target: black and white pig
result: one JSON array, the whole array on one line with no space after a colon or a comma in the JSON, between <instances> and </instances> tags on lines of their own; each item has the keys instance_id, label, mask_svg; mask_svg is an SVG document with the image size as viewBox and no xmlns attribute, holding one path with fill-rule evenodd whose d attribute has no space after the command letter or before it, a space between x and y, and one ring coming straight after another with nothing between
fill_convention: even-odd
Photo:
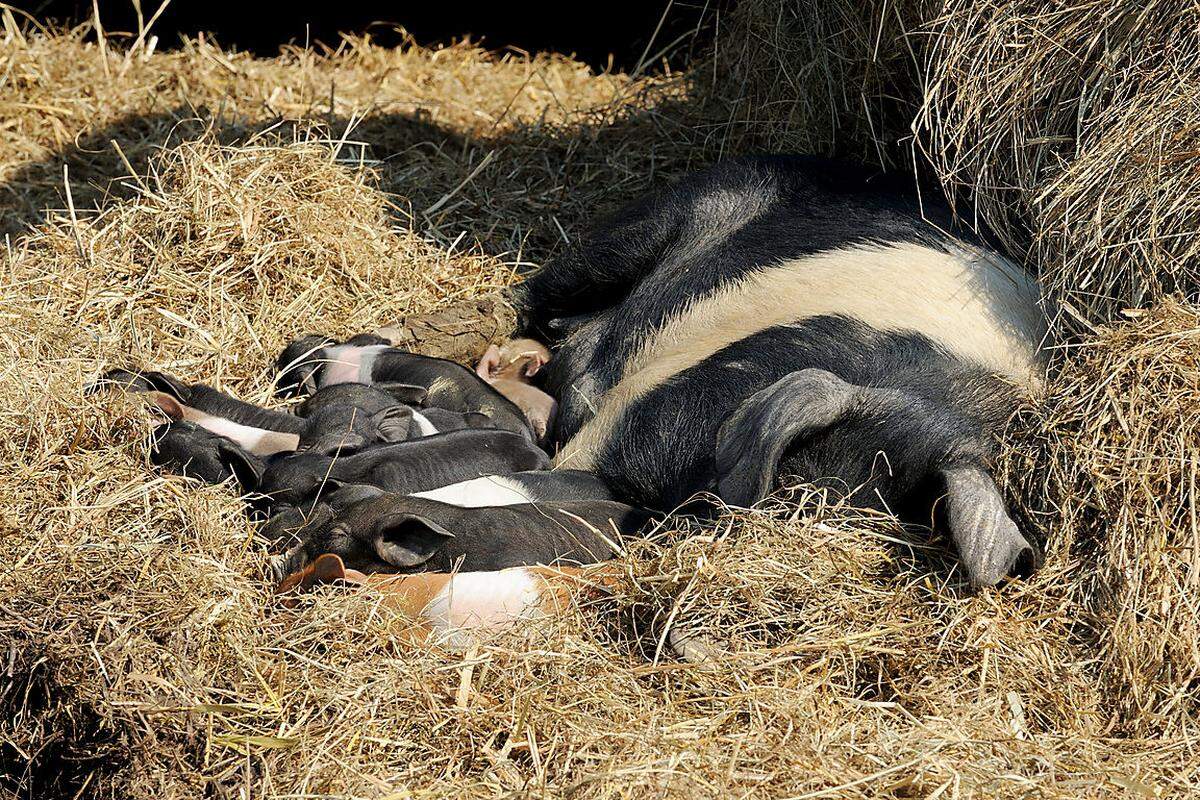
<instances>
[{"instance_id":1,"label":"black and white pig","mask_svg":"<svg viewBox=\"0 0 1200 800\"><path fill-rule=\"evenodd\" d=\"M989 471L996 436L1020 395L1037 391L1044 372L1043 349L1046 327L1036 284L1021 269L969 236L952 234L951 220L881 178L845 164L818 158L781 156L730 160L624 206L515 289L520 334L550 342L555 356L540 373L542 387L558 398L557 465L596 471L625 501L667 510L701 492L713 492L730 505L752 505L788 476L827 484L863 503L929 523L931 505L941 508L971 583L984 586L1033 568L1036 553L1009 516Z\"/></svg>"},{"instance_id":2,"label":"black and white pig","mask_svg":"<svg viewBox=\"0 0 1200 800\"><path fill-rule=\"evenodd\" d=\"M349 455L375 445L399 442L454 429L494 427L490 419L480 414L465 414L437 409L422 413L412 407L423 402L427 391L421 387L387 382L375 385L339 384L324 388L301 403L296 414L264 408L239 400L203 384L188 384L162 372L118 369L105 373L95 387L109 385L144 394L172 420L183 421L226 438L253 455L264 458L296 451L327 455ZM193 433L184 438L176 431L174 453L187 441L195 441L203 450L206 439Z\"/></svg>"},{"instance_id":3,"label":"black and white pig","mask_svg":"<svg viewBox=\"0 0 1200 800\"><path fill-rule=\"evenodd\" d=\"M244 485L251 485L263 498L255 503L260 511L275 505L301 505L309 502L317 495L347 484L364 484L403 494L435 489L477 477L544 469L549 466L549 456L528 439L511 431L464 429L393 444L380 446L347 456L327 456L314 453L300 453L270 460L261 476L241 478Z\"/></svg>"},{"instance_id":4,"label":"black and white pig","mask_svg":"<svg viewBox=\"0 0 1200 800\"><path fill-rule=\"evenodd\" d=\"M106 371L90 388L90 392L109 386L145 395L172 420L185 421L230 440L259 458L296 450L307 427L306 421L287 412L268 409L237 399L204 384L188 384L164 372L120 369Z\"/></svg>"},{"instance_id":5,"label":"black and white pig","mask_svg":"<svg viewBox=\"0 0 1200 800\"><path fill-rule=\"evenodd\" d=\"M265 461L228 438L181 418L156 427L153 431L150 458L151 462L170 471L211 484L221 483L231 478L261 474L265 467Z\"/></svg>"},{"instance_id":6,"label":"black and white pig","mask_svg":"<svg viewBox=\"0 0 1200 800\"><path fill-rule=\"evenodd\" d=\"M492 507L553 502L615 501L616 497L604 483L593 474L574 470L533 470L500 475L489 475L470 479L432 489L410 493L411 497L431 500L464 508ZM323 488L318 503L295 505L279 503L272 507L270 521L258 531L263 538L273 543L300 538L303 533L344 513L348 507L362 499L379 495L384 491L373 485L335 482ZM202 461L197 468L220 469L221 459L210 458Z\"/></svg>"},{"instance_id":7,"label":"black and white pig","mask_svg":"<svg viewBox=\"0 0 1200 800\"><path fill-rule=\"evenodd\" d=\"M341 557L347 566L366 573L489 571L535 564L591 564L611 558L623 537L637 534L654 517L649 513L614 501L565 501L478 508L465 508L428 499L383 492L371 495L368 490L334 514L317 511L299 535L300 542L272 562L272 572L276 582L302 568L310 560L328 552Z\"/></svg>"}]
</instances>

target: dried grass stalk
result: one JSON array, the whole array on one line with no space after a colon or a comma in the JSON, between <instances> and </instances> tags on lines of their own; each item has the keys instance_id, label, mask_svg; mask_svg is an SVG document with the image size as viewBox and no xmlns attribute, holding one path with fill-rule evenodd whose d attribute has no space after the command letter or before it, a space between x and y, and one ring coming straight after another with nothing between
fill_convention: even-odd
<instances>
[{"instance_id":1,"label":"dried grass stalk","mask_svg":"<svg viewBox=\"0 0 1200 800\"><path fill-rule=\"evenodd\" d=\"M781 2L777 0L752 0L738 3L727 19L721 20L710 69L713 87L727 109L714 136L725 149L834 154L888 167L905 166L911 160L898 144L909 135L909 125L915 106L912 88L918 81L920 42L910 41L905 32L929 17L936 4L928 0L903 0L899 2Z\"/></svg>"},{"instance_id":2,"label":"dried grass stalk","mask_svg":"<svg viewBox=\"0 0 1200 800\"><path fill-rule=\"evenodd\" d=\"M776 0L740 2L722 27L711 66L714 86L730 110L719 136L729 150L776 149L835 154L912 172L941 184L963 221L996 234L1010 255L1031 265L1064 312L1056 319L1063 331L1080 334L1114 319L1121 308L1141 306L1178 292L1194 297L1200 289L1200 10L1192 0L1158 0L1135 4L1098 0L1052 5L1024 0L948 0L944 2L798 4Z\"/></svg>"}]
</instances>

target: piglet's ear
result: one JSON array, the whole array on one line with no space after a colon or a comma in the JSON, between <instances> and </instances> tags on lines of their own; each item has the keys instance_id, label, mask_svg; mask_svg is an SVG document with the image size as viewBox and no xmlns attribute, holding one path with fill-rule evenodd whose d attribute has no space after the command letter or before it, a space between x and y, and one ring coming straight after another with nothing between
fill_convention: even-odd
<instances>
[{"instance_id":1,"label":"piglet's ear","mask_svg":"<svg viewBox=\"0 0 1200 800\"><path fill-rule=\"evenodd\" d=\"M480 412L464 412L463 419L468 428L477 429L495 429L496 425L492 418Z\"/></svg>"},{"instance_id":2,"label":"piglet's ear","mask_svg":"<svg viewBox=\"0 0 1200 800\"><path fill-rule=\"evenodd\" d=\"M523 374L527 377L533 377L540 370L544 363L540 357L535 356L528 359L523 368Z\"/></svg>"},{"instance_id":3,"label":"piglet's ear","mask_svg":"<svg viewBox=\"0 0 1200 800\"><path fill-rule=\"evenodd\" d=\"M539 350L523 353L522 357L525 361L523 368L523 374L527 377L532 377L537 374L540 370L549 360L540 347Z\"/></svg>"},{"instance_id":4,"label":"piglet's ear","mask_svg":"<svg viewBox=\"0 0 1200 800\"><path fill-rule=\"evenodd\" d=\"M327 583L346 578L346 569L343 561L337 554L326 553L317 557L312 565L314 574L318 581Z\"/></svg>"},{"instance_id":5,"label":"piglet's ear","mask_svg":"<svg viewBox=\"0 0 1200 800\"><path fill-rule=\"evenodd\" d=\"M160 391L152 391L147 393L147 397L152 403L166 414L166 416L172 420L177 421L185 419L184 407L175 397Z\"/></svg>"},{"instance_id":6,"label":"piglet's ear","mask_svg":"<svg viewBox=\"0 0 1200 800\"><path fill-rule=\"evenodd\" d=\"M424 405L429 391L421 386L397 382L382 382L373 385L374 387L388 393L397 401L406 405L419 406Z\"/></svg>"},{"instance_id":7,"label":"piglet's ear","mask_svg":"<svg viewBox=\"0 0 1200 800\"><path fill-rule=\"evenodd\" d=\"M382 560L396 567L411 568L425 563L455 535L438 523L422 515L407 513L386 516L375 525L374 544L376 552Z\"/></svg>"},{"instance_id":8,"label":"piglet's ear","mask_svg":"<svg viewBox=\"0 0 1200 800\"><path fill-rule=\"evenodd\" d=\"M497 345L491 344L487 349L479 361L476 367L476 372L478 376L486 381L490 381L495 374L500 370L502 358L501 351Z\"/></svg>"},{"instance_id":9,"label":"piglet's ear","mask_svg":"<svg viewBox=\"0 0 1200 800\"><path fill-rule=\"evenodd\" d=\"M381 441L390 443L407 441L413 416L411 408L404 406L395 406L376 413L372 419L376 432L377 438Z\"/></svg>"},{"instance_id":10,"label":"piglet's ear","mask_svg":"<svg viewBox=\"0 0 1200 800\"><path fill-rule=\"evenodd\" d=\"M232 472L245 492L254 492L259 488L265 467L264 462L235 443L231 441L218 444L218 451L220 459Z\"/></svg>"}]
</instances>

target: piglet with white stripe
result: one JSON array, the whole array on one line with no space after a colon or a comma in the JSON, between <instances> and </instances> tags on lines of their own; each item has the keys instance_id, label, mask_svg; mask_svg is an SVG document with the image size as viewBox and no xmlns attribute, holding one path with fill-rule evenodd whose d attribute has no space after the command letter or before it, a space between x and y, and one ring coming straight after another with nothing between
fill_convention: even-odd
<instances>
[{"instance_id":1,"label":"piglet with white stripe","mask_svg":"<svg viewBox=\"0 0 1200 800\"><path fill-rule=\"evenodd\" d=\"M466 508L506 506L551 501L613 501L617 499L607 485L594 474L574 470L526 471L503 475L490 475L463 481L427 491L412 493L412 497L423 498ZM260 529L258 534L278 547L281 542L295 544L360 500L381 495L384 491L376 487L359 484L350 484L334 488L330 486L321 495L318 503L298 506L278 504L272 509L270 521Z\"/></svg>"},{"instance_id":2,"label":"piglet with white stripe","mask_svg":"<svg viewBox=\"0 0 1200 800\"><path fill-rule=\"evenodd\" d=\"M589 564L612 558L621 539L639 533L653 517L647 512L613 501L546 502L497 507L465 508L423 498L384 493L354 503L303 531L300 543L275 560L271 568L277 581L297 571L325 552L339 556L349 567L366 573L488 571L538 564Z\"/></svg>"},{"instance_id":3,"label":"piglet with white stripe","mask_svg":"<svg viewBox=\"0 0 1200 800\"><path fill-rule=\"evenodd\" d=\"M256 456L265 457L278 453L295 451L307 426L306 421L286 412L270 410L239 400L203 384L188 384L162 372L116 369L106 372L88 391L110 386L137 393L143 393L172 420L183 420L229 439Z\"/></svg>"},{"instance_id":4,"label":"piglet with white stripe","mask_svg":"<svg viewBox=\"0 0 1200 800\"><path fill-rule=\"evenodd\" d=\"M225 436L214 433L193 423L180 419L159 426L153 431L150 461L173 472L211 484L217 484L236 476L241 481L244 477L261 474L265 467L262 460Z\"/></svg>"},{"instance_id":5,"label":"piglet with white stripe","mask_svg":"<svg viewBox=\"0 0 1200 800\"><path fill-rule=\"evenodd\" d=\"M348 456L334 457L311 453L301 453L272 460L255 488L271 504L300 505L318 494L348 484L364 484L404 494L438 488L480 476L546 469L549 464L548 455L525 437L509 431L465 429L373 448Z\"/></svg>"}]
</instances>

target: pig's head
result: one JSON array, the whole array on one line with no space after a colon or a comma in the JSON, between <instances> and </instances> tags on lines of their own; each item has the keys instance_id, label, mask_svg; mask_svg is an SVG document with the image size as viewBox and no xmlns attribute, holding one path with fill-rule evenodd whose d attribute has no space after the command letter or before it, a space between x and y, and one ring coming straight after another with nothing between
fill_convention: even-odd
<instances>
[{"instance_id":1,"label":"pig's head","mask_svg":"<svg viewBox=\"0 0 1200 800\"><path fill-rule=\"evenodd\" d=\"M264 469L263 461L226 437L218 435L192 423L179 419L160 426L153 431L150 458L153 463L183 475L215 485L235 476L245 491L255 490Z\"/></svg>"},{"instance_id":2,"label":"pig's head","mask_svg":"<svg viewBox=\"0 0 1200 800\"><path fill-rule=\"evenodd\" d=\"M326 336L315 334L308 334L294 340L286 346L276 361L276 396L289 397L304 393L312 393L317 389L317 373L324 361L322 352L324 348L335 344L334 340Z\"/></svg>"},{"instance_id":3,"label":"pig's head","mask_svg":"<svg viewBox=\"0 0 1200 800\"><path fill-rule=\"evenodd\" d=\"M300 570L318 556L327 553L337 555L350 568L365 573L396 573L420 571L455 534L447 528L447 518L437 513L445 504L399 495L380 492L343 506L339 511L321 518L317 524L306 527L300 537L301 542L273 561L272 574L278 579Z\"/></svg>"}]
</instances>

